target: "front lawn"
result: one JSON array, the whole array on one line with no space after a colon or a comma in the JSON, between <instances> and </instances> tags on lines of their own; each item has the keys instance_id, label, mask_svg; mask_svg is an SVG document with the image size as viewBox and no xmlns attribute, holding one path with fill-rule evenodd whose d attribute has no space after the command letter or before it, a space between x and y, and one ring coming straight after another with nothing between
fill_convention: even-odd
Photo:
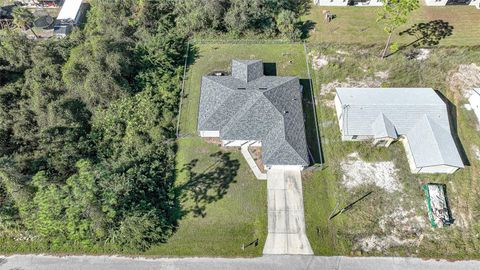
<instances>
[{"instance_id":1,"label":"front lawn","mask_svg":"<svg viewBox=\"0 0 480 270\"><path fill-rule=\"evenodd\" d=\"M176 185L182 194L181 201L183 211L178 230L168 241L168 243L154 246L147 251L145 255L178 256L220 256L224 257L241 256L261 256L264 242L266 238L267 216L266 182L257 180L249 168L240 152L232 150L221 150L219 146L206 142L200 138L180 138L178 142L177 167L179 173L177 177ZM256 247L252 246L242 251L241 246L258 238L260 244Z\"/></svg>"},{"instance_id":2,"label":"front lawn","mask_svg":"<svg viewBox=\"0 0 480 270\"><path fill-rule=\"evenodd\" d=\"M306 89L305 93L309 95L309 85L304 46L300 44L255 44L245 43L223 44L206 44L198 43L192 45L189 60L190 65L187 75L180 119L177 159L178 176L176 182L179 190L186 194L182 200L182 209L187 209L187 213L180 221L178 230L168 242L151 248L146 254L151 255L182 256L261 256L267 232L267 200L266 181L257 180L252 174L239 150L226 150L197 136L197 118L201 77L215 71L229 71L231 59L260 59L266 63L267 73L282 76L298 76ZM256 239L260 240L257 248L253 245L242 251L241 246ZM188 170L189 166L194 166L190 173ZM310 134L315 134L313 129Z\"/></svg>"},{"instance_id":3,"label":"front lawn","mask_svg":"<svg viewBox=\"0 0 480 270\"><path fill-rule=\"evenodd\" d=\"M475 153L480 145L480 137L473 112L464 109L465 98L460 91L462 87L467 87L468 83L463 84L458 81L469 76L457 76L459 64L480 66L480 50L461 48L451 49L441 48L432 50L425 60L409 60L402 51L382 61L378 57L381 46L330 45L317 45L312 51L314 58L328 60L327 64L314 72L321 138L326 163L324 170L306 173L303 180L306 221L309 240L316 255L358 255L439 257L452 259L463 258L480 258L480 203L478 199L480 179L480 157ZM431 87L441 92L455 105L453 112L457 117L456 123L460 140L468 159L466 168L451 175L412 175L409 171L403 147L399 142L387 148L372 148L368 142L342 142L333 105L335 87L356 87ZM433 182L446 184L448 197L455 221L454 225L446 228L432 229L428 222L424 194L420 188L421 183ZM369 181L376 177L392 184L392 188L386 189L374 184L362 184L348 188L351 175L363 172L373 166L379 173L392 166L397 170L393 175L394 181L387 180L389 175L359 175L359 181ZM358 203L350 210L328 221L329 215L371 191L374 192ZM463 66L463 73L474 66Z\"/></svg>"}]
</instances>

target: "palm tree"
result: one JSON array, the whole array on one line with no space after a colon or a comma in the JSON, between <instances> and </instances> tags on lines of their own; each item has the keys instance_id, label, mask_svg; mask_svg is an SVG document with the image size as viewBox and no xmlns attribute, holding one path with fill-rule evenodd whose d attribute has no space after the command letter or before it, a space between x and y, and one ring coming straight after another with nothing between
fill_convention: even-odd
<instances>
[{"instance_id":1,"label":"palm tree","mask_svg":"<svg viewBox=\"0 0 480 270\"><path fill-rule=\"evenodd\" d=\"M27 8L21 7L15 7L12 11L13 18L13 22L16 27L26 30L30 29L36 38L38 38L37 34L33 31L33 26L34 16Z\"/></svg>"}]
</instances>

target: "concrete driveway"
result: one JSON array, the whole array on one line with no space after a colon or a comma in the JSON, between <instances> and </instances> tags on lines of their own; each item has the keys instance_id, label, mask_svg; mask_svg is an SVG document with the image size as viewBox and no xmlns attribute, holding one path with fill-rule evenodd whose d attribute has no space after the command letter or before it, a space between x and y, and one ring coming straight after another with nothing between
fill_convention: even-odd
<instances>
[{"instance_id":1,"label":"concrete driveway","mask_svg":"<svg viewBox=\"0 0 480 270\"><path fill-rule=\"evenodd\" d=\"M313 253L305 232L305 226L303 200L301 176L301 171L292 169L270 169L267 173L268 207L268 233L263 252L263 254L293 254L312 255Z\"/></svg>"}]
</instances>

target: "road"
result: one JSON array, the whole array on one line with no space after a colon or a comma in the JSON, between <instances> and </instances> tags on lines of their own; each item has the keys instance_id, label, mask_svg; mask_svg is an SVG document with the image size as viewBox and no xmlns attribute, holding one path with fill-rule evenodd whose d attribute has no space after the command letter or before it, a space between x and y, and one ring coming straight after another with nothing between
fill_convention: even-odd
<instances>
[{"instance_id":1,"label":"road","mask_svg":"<svg viewBox=\"0 0 480 270\"><path fill-rule=\"evenodd\" d=\"M268 255L256 258L238 258L234 259L220 258L164 258L156 259L98 256L74 256L60 257L36 255L16 255L7 257L0 257L0 270L7 270L129 270L133 269L138 270L181 270L185 269L206 270L226 270L230 269L267 270L356 270L425 270L429 269L440 270L480 270L480 261L458 261L454 262L430 260L425 260L413 258L373 257L328 257L293 255Z\"/></svg>"}]
</instances>

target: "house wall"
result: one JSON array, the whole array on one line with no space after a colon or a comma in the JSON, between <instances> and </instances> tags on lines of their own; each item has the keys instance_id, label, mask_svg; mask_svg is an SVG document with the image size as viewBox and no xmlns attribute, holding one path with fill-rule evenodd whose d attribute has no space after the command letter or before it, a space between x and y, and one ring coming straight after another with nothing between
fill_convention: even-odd
<instances>
[{"instance_id":1,"label":"house wall","mask_svg":"<svg viewBox=\"0 0 480 270\"><path fill-rule=\"evenodd\" d=\"M249 140L222 140L222 145L225 147L240 147L245 144L249 142Z\"/></svg>"},{"instance_id":2,"label":"house wall","mask_svg":"<svg viewBox=\"0 0 480 270\"><path fill-rule=\"evenodd\" d=\"M451 174L458 170L458 169L459 168L450 166L444 165L438 165L440 166L436 166L426 167L420 168L418 173L442 173Z\"/></svg>"},{"instance_id":3,"label":"house wall","mask_svg":"<svg viewBox=\"0 0 480 270\"><path fill-rule=\"evenodd\" d=\"M338 96L337 94L334 99L334 101L337 117L339 124L340 129L342 132L343 134L343 118L342 116L343 112L343 108Z\"/></svg>"},{"instance_id":4,"label":"house wall","mask_svg":"<svg viewBox=\"0 0 480 270\"><path fill-rule=\"evenodd\" d=\"M448 4L449 3L454 4L456 1L454 0L425 0L425 5L430 6L444 6ZM462 0L456 2L458 3L456 4L461 4L465 1L466 3L464 4L469 5L473 5L479 7L480 0L471 0L468 4L468 1Z\"/></svg>"},{"instance_id":5,"label":"house wall","mask_svg":"<svg viewBox=\"0 0 480 270\"><path fill-rule=\"evenodd\" d=\"M199 131L200 135L200 137L214 137L216 138L220 137L219 131Z\"/></svg>"},{"instance_id":6,"label":"house wall","mask_svg":"<svg viewBox=\"0 0 480 270\"><path fill-rule=\"evenodd\" d=\"M321 6L345 6L349 5L360 6L381 6L382 4L381 0L353 0L314 0L314 4Z\"/></svg>"},{"instance_id":7,"label":"house wall","mask_svg":"<svg viewBox=\"0 0 480 270\"><path fill-rule=\"evenodd\" d=\"M343 136L342 134L342 141L361 141L370 140L374 139L374 137L370 135L359 135Z\"/></svg>"},{"instance_id":8,"label":"house wall","mask_svg":"<svg viewBox=\"0 0 480 270\"><path fill-rule=\"evenodd\" d=\"M265 165L265 166L268 170L271 169L275 169L292 170L302 170L306 167L299 165L274 165L268 166L270 165Z\"/></svg>"}]
</instances>

